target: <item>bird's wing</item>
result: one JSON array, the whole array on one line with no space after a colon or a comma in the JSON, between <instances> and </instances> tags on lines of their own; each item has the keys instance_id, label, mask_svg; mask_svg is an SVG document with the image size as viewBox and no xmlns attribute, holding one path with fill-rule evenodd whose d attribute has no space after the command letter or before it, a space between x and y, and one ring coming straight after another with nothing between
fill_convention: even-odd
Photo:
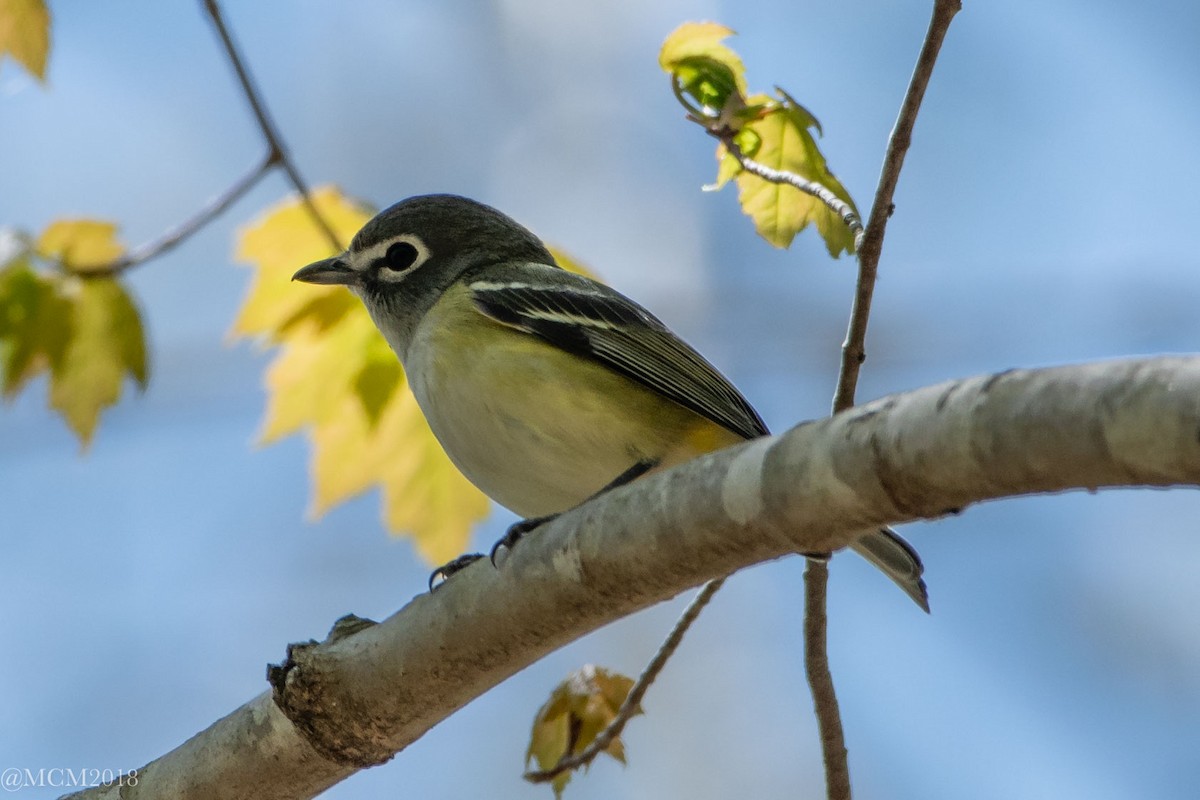
<instances>
[{"instance_id":1,"label":"bird's wing","mask_svg":"<svg viewBox=\"0 0 1200 800\"><path fill-rule=\"evenodd\" d=\"M535 336L564 350L595 361L622 374L746 439L768 434L766 426L751 405L724 376L641 306L605 286L565 271L544 279L539 273L550 266L524 270L497 272L492 280L479 279L470 283L475 307L488 318ZM862 537L851 546L889 576L924 610L929 610L921 560L910 545L886 527Z\"/></svg>"},{"instance_id":2,"label":"bird's wing","mask_svg":"<svg viewBox=\"0 0 1200 800\"><path fill-rule=\"evenodd\" d=\"M536 271L525 270L520 276L507 280L478 279L470 284L476 309L491 319L536 336L561 349L598 362L735 433L749 439L768 434L768 429L752 406L722 374L640 305L603 285L573 274L557 270L553 280L538 280Z\"/></svg>"}]
</instances>

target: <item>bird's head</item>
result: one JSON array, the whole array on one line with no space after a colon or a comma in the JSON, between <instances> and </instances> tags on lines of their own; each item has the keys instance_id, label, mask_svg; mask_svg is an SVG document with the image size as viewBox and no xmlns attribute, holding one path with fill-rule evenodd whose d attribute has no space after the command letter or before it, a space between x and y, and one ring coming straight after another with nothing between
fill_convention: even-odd
<instances>
[{"instance_id":1,"label":"bird's head","mask_svg":"<svg viewBox=\"0 0 1200 800\"><path fill-rule=\"evenodd\" d=\"M458 195L441 194L410 197L377 214L356 234L349 248L342 254L307 265L294 274L293 280L316 284L338 284L347 286L363 300L374 322L398 354L403 354L419 321L451 285L478 269L506 262L533 262L554 265L554 259L536 235L494 208Z\"/></svg>"}]
</instances>

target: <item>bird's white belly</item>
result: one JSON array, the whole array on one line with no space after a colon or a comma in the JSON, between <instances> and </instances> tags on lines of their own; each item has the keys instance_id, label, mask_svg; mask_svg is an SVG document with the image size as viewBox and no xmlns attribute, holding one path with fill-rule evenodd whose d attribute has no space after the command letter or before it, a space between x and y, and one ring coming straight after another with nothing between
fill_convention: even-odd
<instances>
[{"instance_id":1,"label":"bird's white belly","mask_svg":"<svg viewBox=\"0 0 1200 800\"><path fill-rule=\"evenodd\" d=\"M641 459L663 459L697 417L609 369L542 344L531 348L526 334L501 332L492 346L457 348L453 367L437 356L448 343L418 336L419 345L410 349L406 366L412 390L432 430L450 458L471 482L500 504L527 518L563 511L583 502Z\"/></svg>"},{"instance_id":2,"label":"bird's white belly","mask_svg":"<svg viewBox=\"0 0 1200 800\"><path fill-rule=\"evenodd\" d=\"M602 439L583 435L548 440L544 433L482 403L462 405L470 414L467 424L445 420L435 407L426 414L433 431L451 459L470 481L502 505L525 517L539 516L569 509L590 497L639 460L633 441L617 433Z\"/></svg>"}]
</instances>

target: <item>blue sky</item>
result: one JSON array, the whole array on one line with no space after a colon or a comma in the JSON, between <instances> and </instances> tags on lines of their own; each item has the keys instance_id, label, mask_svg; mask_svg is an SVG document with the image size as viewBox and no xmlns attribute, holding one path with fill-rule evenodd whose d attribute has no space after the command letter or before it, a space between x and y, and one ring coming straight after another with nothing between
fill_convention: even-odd
<instances>
[{"instance_id":1,"label":"blue sky","mask_svg":"<svg viewBox=\"0 0 1200 800\"><path fill-rule=\"evenodd\" d=\"M713 174L712 142L684 121L655 62L661 38L685 19L715 19L734 27L752 87L784 86L820 118L830 165L864 208L928 17L927 4L885 2L626 2L567 4L550 0L335 2L229 3L228 17L303 172L381 207L410 194L452 190L498 205L653 309L732 377L776 430L827 413L853 280L851 261L832 262L809 233L787 252L770 249L739 214L733 192L700 193ZM423 589L428 567L380 528L377 496L354 500L315 523L306 519L308 449L301 438L256 448L268 351L226 339L249 274L231 262L235 233L289 191L272 176L202 234L130 276L151 336L153 383L105 415L91 450L83 455L37 384L0 410L0 620L9 642L0 665L0 767L132 768L158 756L264 689L263 665L282 659L286 642L320 637L342 613L384 617ZM885 248L860 395L863 400L961 375L1130 355L1197 351L1200 338L1200 157L1200 7L1188 0L1157 3L1012 0L968 3L950 33L917 126ZM858 795L895 798L1191 798L1200 779L1200 635L1197 631L1200 493L1182 490L1080 494L997 502L905 531L925 557L934 614L920 615L884 580L851 556L834 561L830 645ZM257 161L264 149L197 3L57 3L48 89L40 89L9 63L0 68L0 224L36 231L64 214L118 219L127 243L141 243L180 221ZM749 570L732 580L699 623L628 732L629 768L600 764L568 790L575 798L816 795L821 784L817 740L800 664L801 561L794 558ZM388 765L354 777L327 796L549 796L518 778L530 720L547 691L572 668L589 661L636 673L679 612L681 599L604 629L535 665L455 715ZM498 510L476 536L481 547L493 540L512 517Z\"/></svg>"}]
</instances>

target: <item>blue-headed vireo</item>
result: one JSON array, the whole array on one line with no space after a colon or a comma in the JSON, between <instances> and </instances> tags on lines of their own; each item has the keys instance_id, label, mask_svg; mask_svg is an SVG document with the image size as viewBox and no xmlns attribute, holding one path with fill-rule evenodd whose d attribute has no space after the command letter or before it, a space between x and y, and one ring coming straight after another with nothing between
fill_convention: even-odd
<instances>
[{"instance_id":1,"label":"blue-headed vireo","mask_svg":"<svg viewBox=\"0 0 1200 800\"><path fill-rule=\"evenodd\" d=\"M495 501L530 520L501 541L511 546L518 534L544 519L574 507L605 489L726 446L769 434L757 412L724 376L644 308L605 285L559 268L542 242L528 230L490 206L454 195L427 195L404 200L379 213L360 230L344 254L303 267L293 278L315 284L345 284L362 299L371 317L401 361L412 390L434 434L462 473ZM888 529L865 534L852 546L928 611L921 560L910 546Z\"/></svg>"}]
</instances>

